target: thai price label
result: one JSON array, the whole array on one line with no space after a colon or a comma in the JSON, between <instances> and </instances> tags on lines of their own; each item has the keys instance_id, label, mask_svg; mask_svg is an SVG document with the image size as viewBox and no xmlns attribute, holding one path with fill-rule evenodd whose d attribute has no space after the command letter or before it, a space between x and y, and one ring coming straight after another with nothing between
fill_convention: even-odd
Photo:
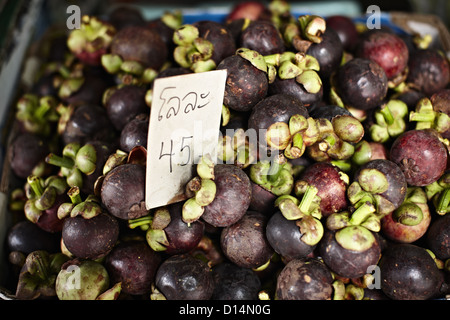
<instances>
[{"instance_id":1,"label":"thai price label","mask_svg":"<svg viewBox=\"0 0 450 320\"><path fill-rule=\"evenodd\" d=\"M209 154L213 160L217 160L217 150L225 85L227 75L226 70L215 70L211 71L156 79L153 85L153 95L150 116L147 147L146 189L146 209L150 209L185 200L184 192L186 184L195 174L196 165L202 156Z\"/></svg>"}]
</instances>

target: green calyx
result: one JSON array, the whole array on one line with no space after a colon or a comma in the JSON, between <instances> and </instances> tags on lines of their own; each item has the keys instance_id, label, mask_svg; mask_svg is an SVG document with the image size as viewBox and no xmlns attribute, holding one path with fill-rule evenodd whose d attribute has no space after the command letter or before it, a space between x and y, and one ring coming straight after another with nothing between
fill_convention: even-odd
<instances>
[{"instance_id":1,"label":"green calyx","mask_svg":"<svg viewBox=\"0 0 450 320\"><path fill-rule=\"evenodd\" d=\"M20 272L15 296L19 299L24 300L30 300L35 299L41 296L46 297L52 297L56 296L55 285L57 275L62 265L70 259L62 253L51 254L43 250L39 250L28 254L22 267Z\"/></svg>"},{"instance_id":2,"label":"green calyx","mask_svg":"<svg viewBox=\"0 0 450 320\"><path fill-rule=\"evenodd\" d=\"M301 157L304 153L307 147L315 143L319 136L319 129L315 120L311 117L306 118L301 115L297 114L292 116L291 117L288 123L280 122L273 123L268 129L266 133L266 142L269 147L284 152L284 156L289 159L296 159Z\"/></svg>"},{"instance_id":3,"label":"green calyx","mask_svg":"<svg viewBox=\"0 0 450 320\"><path fill-rule=\"evenodd\" d=\"M331 159L336 160L346 160L351 158L355 151L354 143L355 143L361 140L364 134L364 129L360 122L355 118L351 116L337 116L332 119L332 121L324 118L319 118L315 119L316 125L318 132L316 137L314 143L307 148L308 154L310 156L317 161L323 161Z\"/></svg>"},{"instance_id":4,"label":"green calyx","mask_svg":"<svg viewBox=\"0 0 450 320\"><path fill-rule=\"evenodd\" d=\"M262 71L266 73L268 72L268 67L266 62L263 56L258 52L257 51L246 48L240 48L236 50L236 54L240 56L250 62L253 66Z\"/></svg>"},{"instance_id":5,"label":"green calyx","mask_svg":"<svg viewBox=\"0 0 450 320\"><path fill-rule=\"evenodd\" d=\"M376 240L372 232L365 228L361 226L351 226L338 230L335 234L335 239L344 249L360 252L364 252L372 247Z\"/></svg>"},{"instance_id":6,"label":"green calyx","mask_svg":"<svg viewBox=\"0 0 450 320\"><path fill-rule=\"evenodd\" d=\"M370 202L376 208L377 216L381 217L391 212L395 209L394 205L388 200L380 194L374 192L369 190L382 190L385 188L381 182L384 180L376 172L375 179L375 183L373 183L371 179L363 179L363 184L366 188L365 190L357 180L351 183L347 190L347 195L350 202L356 209L362 203Z\"/></svg>"},{"instance_id":7,"label":"green calyx","mask_svg":"<svg viewBox=\"0 0 450 320\"><path fill-rule=\"evenodd\" d=\"M314 43L321 43L323 34L326 30L326 24L325 19L321 17L316 15L303 15L298 17L298 21L300 25L301 34L303 38L310 41Z\"/></svg>"},{"instance_id":8,"label":"green calyx","mask_svg":"<svg viewBox=\"0 0 450 320\"><path fill-rule=\"evenodd\" d=\"M108 73L116 75L122 84L131 85L144 85L152 83L157 76L159 71L148 67L137 61L129 60L123 60L121 56L116 54L106 53L101 56L101 63L104 68Z\"/></svg>"},{"instance_id":9,"label":"green calyx","mask_svg":"<svg viewBox=\"0 0 450 320\"><path fill-rule=\"evenodd\" d=\"M18 101L16 107L16 118L23 126L26 131L44 136L49 136L52 132L52 123L56 123L59 119L59 115L56 110L57 104L58 104L56 100L53 96L47 96L39 97L33 94L24 94Z\"/></svg>"},{"instance_id":10,"label":"green calyx","mask_svg":"<svg viewBox=\"0 0 450 320\"><path fill-rule=\"evenodd\" d=\"M75 53L87 52L92 53L102 50L106 50L111 43L113 38L116 33L116 29L110 24L102 21L95 17L84 15L82 19L79 29L75 29L71 31L68 37L67 44L70 50Z\"/></svg>"},{"instance_id":11,"label":"green calyx","mask_svg":"<svg viewBox=\"0 0 450 320\"><path fill-rule=\"evenodd\" d=\"M444 173L438 180L424 187L427 199L432 201L433 204L436 209L436 213L440 215L444 215L448 212L450 212L450 173Z\"/></svg>"},{"instance_id":12,"label":"green calyx","mask_svg":"<svg viewBox=\"0 0 450 320\"><path fill-rule=\"evenodd\" d=\"M408 114L408 109L407 105L403 102L399 100L390 100L389 102L383 105L374 112L374 124L370 126L369 130L371 137L373 141L383 143L388 141L397 137L406 130L407 124L405 118Z\"/></svg>"},{"instance_id":13,"label":"green calyx","mask_svg":"<svg viewBox=\"0 0 450 320\"><path fill-rule=\"evenodd\" d=\"M425 97L420 100L416 105L415 111L411 111L409 114L409 121L416 121L416 130L425 129L433 129L440 133L443 133L450 129L450 118L446 113L434 110L434 108L430 99Z\"/></svg>"},{"instance_id":14,"label":"green calyx","mask_svg":"<svg viewBox=\"0 0 450 320\"><path fill-rule=\"evenodd\" d=\"M103 211L100 201L95 195L88 195L84 202L81 197L79 187L75 186L70 188L67 192L67 194L72 202L62 203L58 208L57 214L59 219L63 219L68 216L72 217L81 216L85 219L90 219L102 213Z\"/></svg>"},{"instance_id":15,"label":"green calyx","mask_svg":"<svg viewBox=\"0 0 450 320\"><path fill-rule=\"evenodd\" d=\"M322 223L320 221L321 217L320 206L320 199L317 195L317 188L313 186L307 186L306 190L301 200L290 195L284 195L277 198L274 205L277 206L284 217L288 220L295 220L296 224L299 228L302 235L301 240L307 244L312 246L317 244L323 236L324 231Z\"/></svg>"},{"instance_id":16,"label":"green calyx","mask_svg":"<svg viewBox=\"0 0 450 320\"><path fill-rule=\"evenodd\" d=\"M216 185L214 181L214 168L215 164L212 160L211 156L208 154L203 156L202 156L197 166L197 176L193 177L187 184L185 194L188 198L184 203L182 209L182 219L185 223L189 224L198 220L204 212L205 207L215 200L216 190Z\"/></svg>"},{"instance_id":17,"label":"green calyx","mask_svg":"<svg viewBox=\"0 0 450 320\"><path fill-rule=\"evenodd\" d=\"M60 167L61 175L66 178L68 185L72 187L75 186L81 187L83 183L83 175L90 175L96 170L97 153L95 147L89 143L82 146L78 143L68 143L63 149L61 156L51 153L45 158L45 162L51 165Z\"/></svg>"},{"instance_id":18,"label":"green calyx","mask_svg":"<svg viewBox=\"0 0 450 320\"><path fill-rule=\"evenodd\" d=\"M317 72L320 70L320 66L316 58L312 56L299 52L295 53L287 50L286 52L264 56L264 60L267 66L267 72L269 75L269 81L271 84L277 75L282 80L291 79L295 79L297 83L301 84L308 93L316 94L322 89L322 81Z\"/></svg>"},{"instance_id":19,"label":"green calyx","mask_svg":"<svg viewBox=\"0 0 450 320\"><path fill-rule=\"evenodd\" d=\"M292 191L294 183L294 179L291 168L290 163L282 161L275 159L271 161L259 161L256 163L251 165L249 175L251 180L265 189L278 196L285 195L289 194ZM284 156L280 158L285 159Z\"/></svg>"},{"instance_id":20,"label":"green calyx","mask_svg":"<svg viewBox=\"0 0 450 320\"><path fill-rule=\"evenodd\" d=\"M341 279L337 279L332 283L333 289L333 300L363 300L364 296L364 289L351 283L345 284Z\"/></svg>"},{"instance_id":21,"label":"green calyx","mask_svg":"<svg viewBox=\"0 0 450 320\"><path fill-rule=\"evenodd\" d=\"M28 220L34 223L38 221L44 210L50 209L55 203L57 196L63 194L67 188L67 184L64 179L58 176L51 176L44 180L43 178L32 175L27 178L27 182L25 186L25 191L27 199L24 206L24 212Z\"/></svg>"},{"instance_id":22,"label":"green calyx","mask_svg":"<svg viewBox=\"0 0 450 320\"><path fill-rule=\"evenodd\" d=\"M146 232L146 240L150 247L155 251L165 251L169 244L164 230L171 222L171 218L170 213L167 207L163 206L156 209L144 216L134 219L128 220L128 227L131 229L139 228Z\"/></svg>"},{"instance_id":23,"label":"green calyx","mask_svg":"<svg viewBox=\"0 0 450 320\"><path fill-rule=\"evenodd\" d=\"M410 226L414 226L419 224L423 220L424 216L422 209L423 205L427 206L427 197L426 193L422 188L418 187L408 187L405 199L403 203L392 213L393 220L404 225Z\"/></svg>"},{"instance_id":24,"label":"green calyx","mask_svg":"<svg viewBox=\"0 0 450 320\"><path fill-rule=\"evenodd\" d=\"M209 41L200 37L198 29L194 25L186 24L179 27L174 31L173 38L173 42L177 45L173 54L174 60L182 67L187 68L196 73L208 71L215 69L216 65L213 59L211 59L214 49L214 45Z\"/></svg>"}]
</instances>

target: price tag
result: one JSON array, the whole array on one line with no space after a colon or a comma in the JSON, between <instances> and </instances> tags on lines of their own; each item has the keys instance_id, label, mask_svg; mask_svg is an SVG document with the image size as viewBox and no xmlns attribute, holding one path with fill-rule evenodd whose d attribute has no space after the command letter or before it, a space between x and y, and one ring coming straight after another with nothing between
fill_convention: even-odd
<instances>
[{"instance_id":1,"label":"price tag","mask_svg":"<svg viewBox=\"0 0 450 320\"><path fill-rule=\"evenodd\" d=\"M196 165L203 155L210 154L213 160L217 160L217 147L220 130L221 116L225 86L227 75L226 70L213 70L213 71L162 78L155 80L153 87L153 94L149 125L147 149L146 196L146 209L150 209L185 200L184 191L186 183L195 175Z\"/></svg>"}]
</instances>

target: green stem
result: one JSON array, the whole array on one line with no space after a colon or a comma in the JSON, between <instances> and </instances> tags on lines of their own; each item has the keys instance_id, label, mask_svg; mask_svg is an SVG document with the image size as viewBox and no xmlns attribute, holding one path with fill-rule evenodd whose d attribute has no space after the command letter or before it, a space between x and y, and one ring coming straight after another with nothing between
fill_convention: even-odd
<instances>
[{"instance_id":1,"label":"green stem","mask_svg":"<svg viewBox=\"0 0 450 320\"><path fill-rule=\"evenodd\" d=\"M80 204L82 201L81 194L80 196L80 191L79 187L75 186L76 187L72 187L68 190L67 194L71 200L71 202L75 205Z\"/></svg>"},{"instance_id":2,"label":"green stem","mask_svg":"<svg viewBox=\"0 0 450 320\"><path fill-rule=\"evenodd\" d=\"M60 167L67 168L73 168L74 164L74 161L71 159L66 157L62 157L51 153L45 158L45 161L46 163Z\"/></svg>"},{"instance_id":3,"label":"green stem","mask_svg":"<svg viewBox=\"0 0 450 320\"><path fill-rule=\"evenodd\" d=\"M395 120L389 108L385 105L384 107L380 108L379 112L382 114L385 120L388 125L392 125L393 124Z\"/></svg>"},{"instance_id":4,"label":"green stem","mask_svg":"<svg viewBox=\"0 0 450 320\"><path fill-rule=\"evenodd\" d=\"M374 205L367 201L364 203L356 209L353 213L350 219L350 224L355 225L359 225L369 217L371 213L373 213L376 211Z\"/></svg>"},{"instance_id":5,"label":"green stem","mask_svg":"<svg viewBox=\"0 0 450 320\"><path fill-rule=\"evenodd\" d=\"M435 116L434 112L432 113L423 113L411 111L409 118L409 121L426 122L433 122L435 118Z\"/></svg>"},{"instance_id":6,"label":"green stem","mask_svg":"<svg viewBox=\"0 0 450 320\"><path fill-rule=\"evenodd\" d=\"M448 212L448 208L450 201L450 189L448 188L441 193L439 200L437 208L437 212L439 215L443 215L447 213Z\"/></svg>"},{"instance_id":7,"label":"green stem","mask_svg":"<svg viewBox=\"0 0 450 320\"><path fill-rule=\"evenodd\" d=\"M301 212L306 214L309 213L310 206L318 192L318 190L315 186L309 185L308 185L305 193L303 196L299 206Z\"/></svg>"},{"instance_id":8,"label":"green stem","mask_svg":"<svg viewBox=\"0 0 450 320\"><path fill-rule=\"evenodd\" d=\"M32 175L27 178L27 182L28 182L30 186L33 190L37 197L39 197L43 195L44 189L41 184L41 180L39 177Z\"/></svg>"},{"instance_id":9,"label":"green stem","mask_svg":"<svg viewBox=\"0 0 450 320\"><path fill-rule=\"evenodd\" d=\"M134 229L138 227L148 226L150 227L153 221L153 217L151 215L147 215L139 218L129 220L128 223L129 228Z\"/></svg>"}]
</instances>

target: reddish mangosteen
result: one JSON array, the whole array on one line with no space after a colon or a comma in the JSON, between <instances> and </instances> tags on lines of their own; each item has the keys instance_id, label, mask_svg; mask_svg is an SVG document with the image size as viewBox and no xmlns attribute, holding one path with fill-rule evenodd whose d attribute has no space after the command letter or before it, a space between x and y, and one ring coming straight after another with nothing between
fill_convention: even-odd
<instances>
[{"instance_id":1,"label":"reddish mangosteen","mask_svg":"<svg viewBox=\"0 0 450 320\"><path fill-rule=\"evenodd\" d=\"M408 65L409 51L404 41L398 36L391 32L386 32L378 30L373 31L367 31L358 42L355 52L355 57L370 59L376 62L379 66L383 68L390 83L394 86L398 85L405 80L408 72Z\"/></svg>"},{"instance_id":2,"label":"reddish mangosteen","mask_svg":"<svg viewBox=\"0 0 450 320\"><path fill-rule=\"evenodd\" d=\"M295 193L296 191L304 181L309 185L315 186L318 190L317 196L321 198L320 205L322 216L326 217L333 213L341 211L346 209L348 205L347 196L348 176L337 167L328 162L316 162L307 167L302 173L299 179L296 181L294 189Z\"/></svg>"},{"instance_id":3,"label":"reddish mangosteen","mask_svg":"<svg viewBox=\"0 0 450 320\"><path fill-rule=\"evenodd\" d=\"M248 19L253 21L256 20L261 20L268 19L271 15L270 11L266 5L259 1L243 1L233 6L229 14L227 15L226 20L228 22L241 19Z\"/></svg>"},{"instance_id":4,"label":"reddish mangosteen","mask_svg":"<svg viewBox=\"0 0 450 320\"><path fill-rule=\"evenodd\" d=\"M421 238L427 231L431 221L431 216L427 201L426 193L418 187L409 187L405 200L397 209L383 217L381 220L381 231L386 237L396 242L405 243L411 243Z\"/></svg>"},{"instance_id":5,"label":"reddish mangosteen","mask_svg":"<svg viewBox=\"0 0 450 320\"><path fill-rule=\"evenodd\" d=\"M425 186L438 180L444 172L447 166L447 156L448 152L446 148L440 140L438 134L433 130L409 130L400 135L393 143L390 150L390 160L397 164L403 172L408 184L412 186Z\"/></svg>"}]
</instances>

